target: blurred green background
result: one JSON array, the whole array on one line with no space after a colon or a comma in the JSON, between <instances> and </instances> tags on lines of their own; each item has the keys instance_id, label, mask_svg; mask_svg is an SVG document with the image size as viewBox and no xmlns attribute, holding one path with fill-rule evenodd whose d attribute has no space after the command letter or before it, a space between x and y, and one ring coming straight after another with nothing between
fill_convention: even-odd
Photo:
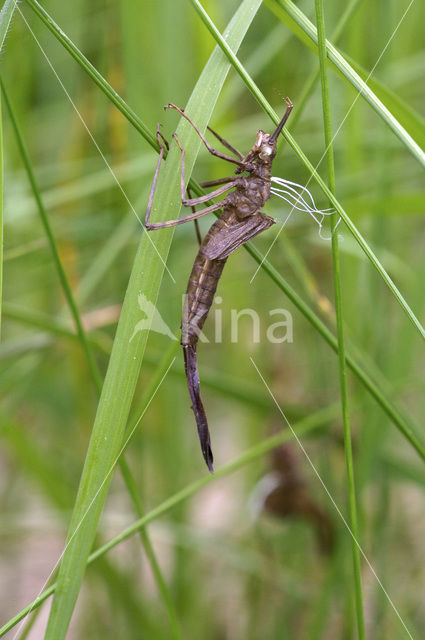
<instances>
[{"instance_id":1,"label":"blurred green background","mask_svg":"<svg viewBox=\"0 0 425 640\"><path fill-rule=\"evenodd\" d=\"M260 456L231 475L217 479L150 525L148 531L186 639L356 638L350 536L300 447L293 441L277 454ZM3 103L5 179L4 306L0 352L1 424L1 623L35 598L62 550L98 401L81 345L65 332L73 327L6 109ZM205 325L208 342L198 349L204 403L208 412L217 469L287 425L249 359L254 359L291 424L330 406L329 418L301 441L338 506L347 518L347 488L339 399L338 359L315 330L262 270L251 281L258 266L243 248L230 258L219 286L223 340L216 345L214 313ZM20 14L16 11L1 54L1 74L16 115L68 277L94 344L97 363L104 374L123 298L142 229ZM42 5L153 132L160 121L168 139L178 123L177 114L162 109L169 101L184 107L215 43L189 2L124 0L63 3L51 0ZM352 86L329 70L336 173L336 195L419 317L424 318L424 184L421 166L361 97L346 117L357 95ZM414 638L424 626L423 493L425 473L421 460L351 373L349 377L350 411L358 501L360 544ZM424 361L422 341L343 224L339 226L347 347L377 379L387 398L402 407L417 432L423 434L424 396ZM138 537L133 536L88 568L69 638L170 638L169 620ZM176 361L149 407L126 455L146 511L205 474L179 351ZM318 66L317 56L274 14L274 2L261 6L237 55L280 115L285 110L277 91L294 101L290 131L315 166L324 154L320 80L298 114L305 86ZM23 1L18 5L139 215L143 219L157 154L98 89ZM425 139L424 33L425 5L413 3L373 73L372 88L420 145ZM321 235L311 216L294 212L267 258L331 329L335 330L331 252L328 230ZM408 6L408 2L376 0L356 3L337 44L348 59L368 72L373 68ZM249 151L259 127L270 132L274 126L231 68L210 125L242 152ZM176 282L165 273L158 302L159 313L178 336L182 298L198 245L192 223L177 228L167 264ZM375 640L408 637L366 562L362 562L363 597L367 636ZM96 542L108 540L136 518L123 481L115 472ZM157 363L171 344L168 337L151 332L136 393L135 407L149 386ZM274 165L273 174L305 185L310 176L287 144L282 143ZM285 309L293 315L293 341L275 345L265 339L272 309ZM258 481L274 469L282 486L281 504L260 514ZM193 175L199 182L231 174L230 167L201 149ZM240 2L211 0L203 4L221 33ZM260 315L260 342L253 342L251 318L240 318L238 342L231 341L231 310L253 309ZM324 3L328 38L342 17L343 4L329 0ZM284 222L291 208L273 197L264 210ZM42 638L48 603L38 611L28 638ZM275 227L254 241L265 254L277 232ZM319 206L330 206L313 181L309 186ZM315 23L314 2L297 3ZM210 216L199 225L204 234L214 217ZM325 161L317 169L326 178Z\"/></svg>"}]
</instances>

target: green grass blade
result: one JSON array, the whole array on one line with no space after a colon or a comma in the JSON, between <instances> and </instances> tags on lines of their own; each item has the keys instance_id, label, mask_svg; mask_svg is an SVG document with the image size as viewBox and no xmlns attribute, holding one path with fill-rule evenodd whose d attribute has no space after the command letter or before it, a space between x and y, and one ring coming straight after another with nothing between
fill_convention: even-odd
<instances>
[{"instance_id":1,"label":"green grass blade","mask_svg":"<svg viewBox=\"0 0 425 640\"><path fill-rule=\"evenodd\" d=\"M107 553L113 548L139 531L153 521L192 496L218 478L223 478L240 469L281 445L292 440L294 436L290 430L285 429L262 441L246 451L240 456L231 462L216 470L213 477L210 473L190 484L167 499L101 547L97 549L88 557L87 564L90 564ZM324 408L293 425L294 430L297 436L301 437L321 428L335 418L338 410L337 406L333 406ZM0 638L8 632L34 609L38 607L56 591L58 585L55 583L45 590L36 598L0 628Z\"/></svg>"},{"instance_id":2,"label":"green grass blade","mask_svg":"<svg viewBox=\"0 0 425 640\"><path fill-rule=\"evenodd\" d=\"M85 353L96 389L99 396L102 388L102 380L92 351L92 347L83 326L80 314L67 277L61 261L51 225L48 218L25 145L11 104L0 76L1 86L9 112L23 161L49 244L55 265L63 291L77 330L77 334ZM141 517L140 505L137 494L134 490L134 481L131 481L131 473L125 462L124 458L121 458L120 463L124 478L137 515ZM150 562L153 568L162 597L167 589L164 581L160 575L160 570L154 559L153 551L149 544L146 534L142 540L147 551ZM178 625L175 611L171 615L172 603L169 593L164 602L170 615L171 628L174 638L180 638L182 633L177 633Z\"/></svg>"},{"instance_id":3,"label":"green grass blade","mask_svg":"<svg viewBox=\"0 0 425 640\"><path fill-rule=\"evenodd\" d=\"M336 67L359 92L359 96L363 97L390 128L421 165L425 167L425 153L373 91L362 79L333 44L328 41L326 43L327 55L331 61ZM311 41L317 45L317 30L304 13L290 0L266 0L266 3L277 16L282 17L282 12L286 12L290 17Z\"/></svg>"},{"instance_id":4,"label":"green grass blade","mask_svg":"<svg viewBox=\"0 0 425 640\"><path fill-rule=\"evenodd\" d=\"M2 637L22 620L33 611L37 608L41 606L50 596L54 594L57 585L54 583L47 588L42 591L42 593L24 608L20 611L8 621L0 628L0 637Z\"/></svg>"},{"instance_id":5,"label":"green grass blade","mask_svg":"<svg viewBox=\"0 0 425 640\"><path fill-rule=\"evenodd\" d=\"M172 231L165 230L155 234L156 249L152 245L153 240L144 233L139 246L130 278L99 404L69 531L68 539L58 576L58 588L53 601L46 634L46 640L59 640L65 636L83 577L87 560L93 541L101 511L106 497L113 469L120 451L124 431L147 339L147 331L139 333L131 340L140 315L137 299L141 291L155 305L172 236ZM230 66L217 48L204 69L187 106L187 111L197 122L201 130L205 129ZM173 144L161 174L154 200L153 219L175 218L180 210L179 189L178 185L180 158L178 151ZM246 0L240 7L230 24L226 34L231 47L237 49L260 4L260 0ZM187 169L190 174L200 143L199 139L186 121L180 122L177 132L186 151Z\"/></svg>"},{"instance_id":6,"label":"green grass blade","mask_svg":"<svg viewBox=\"0 0 425 640\"><path fill-rule=\"evenodd\" d=\"M363 606L360 553L358 545L359 535L355 483L348 401L343 315L338 233L336 231L338 223L337 213L331 216L332 246L332 258L334 277L334 288L338 346L340 388L346 464L347 482L349 501L350 524L354 574L355 596L358 636L359 640L366 640ZM328 180L328 185L331 192L335 195L335 173L332 136L330 97L327 73L327 63L325 25L323 6L323 0L315 0L316 15L322 96L323 118Z\"/></svg>"},{"instance_id":7,"label":"green grass blade","mask_svg":"<svg viewBox=\"0 0 425 640\"><path fill-rule=\"evenodd\" d=\"M413 311L375 254L349 217L342 206L329 189L291 134L284 128L282 133L305 166L332 204L359 245L380 275L407 316L425 341L425 330ZM279 123L279 118L236 56L231 50L205 11L197 0L190 0L206 26L235 69L239 74L256 99L275 124Z\"/></svg>"},{"instance_id":8,"label":"green grass blade","mask_svg":"<svg viewBox=\"0 0 425 640\"><path fill-rule=\"evenodd\" d=\"M9 27L13 16L13 13L16 7L17 0L5 0L2 8L0 12L0 52L2 50L7 33Z\"/></svg>"}]
</instances>

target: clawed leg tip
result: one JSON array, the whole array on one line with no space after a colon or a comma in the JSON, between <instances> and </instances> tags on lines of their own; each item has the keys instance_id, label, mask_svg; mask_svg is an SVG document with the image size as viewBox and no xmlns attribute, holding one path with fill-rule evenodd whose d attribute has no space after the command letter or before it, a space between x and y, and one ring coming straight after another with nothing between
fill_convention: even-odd
<instances>
[{"instance_id":1,"label":"clawed leg tip","mask_svg":"<svg viewBox=\"0 0 425 640\"><path fill-rule=\"evenodd\" d=\"M180 113L184 113L184 109L182 109L178 107L174 104L172 103L168 103L168 104L164 106L164 110L169 109L169 108L174 109L180 112Z\"/></svg>"}]
</instances>

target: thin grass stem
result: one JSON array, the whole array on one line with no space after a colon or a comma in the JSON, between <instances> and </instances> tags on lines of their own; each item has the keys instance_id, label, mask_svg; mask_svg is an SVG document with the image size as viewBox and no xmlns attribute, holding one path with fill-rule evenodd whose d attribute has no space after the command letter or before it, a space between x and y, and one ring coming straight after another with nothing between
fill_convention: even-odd
<instances>
[{"instance_id":1,"label":"thin grass stem","mask_svg":"<svg viewBox=\"0 0 425 640\"><path fill-rule=\"evenodd\" d=\"M363 606L360 553L358 545L359 535L351 435L349 413L346 367L342 294L339 252L339 241L337 231L338 217L335 213L331 218L330 223L332 234L332 256L334 279L334 287L338 348L340 388L346 464L347 482L349 501L349 521L352 534L351 538L354 573L355 598L357 619L358 640L366 640ZM326 150L326 158L329 190L334 194L336 190L330 100L330 96L327 72L327 65L325 23L323 5L323 0L315 0L322 97L324 135Z\"/></svg>"}]
</instances>

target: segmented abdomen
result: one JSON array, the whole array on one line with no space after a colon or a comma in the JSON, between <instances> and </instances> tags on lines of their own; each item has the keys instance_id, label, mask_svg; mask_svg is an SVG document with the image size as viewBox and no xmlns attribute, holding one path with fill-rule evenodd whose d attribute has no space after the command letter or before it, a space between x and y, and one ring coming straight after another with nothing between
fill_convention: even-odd
<instances>
[{"instance_id":1,"label":"segmented abdomen","mask_svg":"<svg viewBox=\"0 0 425 640\"><path fill-rule=\"evenodd\" d=\"M183 307L182 322L182 337L181 341L182 345L193 344L197 343L199 334L204 324L213 301L219 279L222 273L226 260L210 260L203 255L201 245L192 270L189 280Z\"/></svg>"}]
</instances>

